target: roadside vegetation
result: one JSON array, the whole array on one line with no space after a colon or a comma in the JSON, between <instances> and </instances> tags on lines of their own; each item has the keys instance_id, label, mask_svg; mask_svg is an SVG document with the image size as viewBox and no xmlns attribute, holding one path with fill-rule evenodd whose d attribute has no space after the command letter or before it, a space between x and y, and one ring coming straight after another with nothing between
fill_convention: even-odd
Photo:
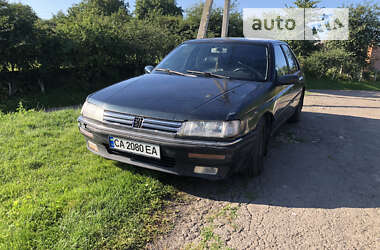
<instances>
[{"instance_id":1,"label":"roadside vegetation","mask_svg":"<svg viewBox=\"0 0 380 250\"><path fill-rule=\"evenodd\" d=\"M18 113L0 114L0 235L0 249L57 249L78 248L83 249L106 248L115 248L124 249L141 247L156 234L165 228L163 209L175 196L175 189L160 182L154 173L104 159L91 153L86 149L83 137L78 132L76 119L79 114L79 110L67 110L49 113L32 111L26 111L20 106Z\"/></svg>"},{"instance_id":2,"label":"roadside vegetation","mask_svg":"<svg viewBox=\"0 0 380 250\"><path fill-rule=\"evenodd\" d=\"M73 86L68 85L53 89L43 95L39 91L35 91L25 96L21 95L16 95L8 98L4 98L0 104L0 110L4 113L12 112L16 111L20 103L22 103L23 107L27 110L33 109L38 110L45 110L50 108L54 108L76 106L84 103L86 96L97 89L94 88L90 89L84 89L77 86Z\"/></svg>"},{"instance_id":3,"label":"roadside vegetation","mask_svg":"<svg viewBox=\"0 0 380 250\"><path fill-rule=\"evenodd\" d=\"M308 89L315 89L324 90L322 89L331 90L361 90L376 91L380 91L380 81L365 81L343 80L319 79L307 79L306 82L307 86L305 87Z\"/></svg>"},{"instance_id":4,"label":"roadside vegetation","mask_svg":"<svg viewBox=\"0 0 380 250\"><path fill-rule=\"evenodd\" d=\"M67 13L60 12L48 20L41 20L29 6L5 0L0 0L0 109L4 111L12 111L20 100L28 107L50 106L60 104L74 104L73 98L82 102L83 97L91 91L142 73L145 65L155 65L170 51L182 42L196 37L204 3L200 2L185 10L178 6L175 0L136 0L133 13L127 1L121 0L83 0L69 8ZM298 57L309 79L360 82L364 85L375 78L374 71L368 63L368 48L379 43L380 37L379 5L372 2L346 6L350 8L349 21L350 35L348 41L288 41L290 45ZM242 13L238 9L238 1L233 1L229 25L229 37L243 37ZM209 37L220 37L223 13L223 8L212 8L207 35ZM315 8L319 7L319 1L311 0L295 0L289 7ZM58 102L44 95L53 96L64 91L62 100ZM93 88L96 82L97 88Z\"/></svg>"}]
</instances>

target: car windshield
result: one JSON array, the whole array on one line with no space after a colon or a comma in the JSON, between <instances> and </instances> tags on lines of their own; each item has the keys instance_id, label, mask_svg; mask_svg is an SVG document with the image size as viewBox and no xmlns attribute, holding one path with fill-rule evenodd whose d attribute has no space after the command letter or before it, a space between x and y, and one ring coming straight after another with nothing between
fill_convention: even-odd
<instances>
[{"instance_id":1,"label":"car windshield","mask_svg":"<svg viewBox=\"0 0 380 250\"><path fill-rule=\"evenodd\" d=\"M186 43L181 45L174 50L167 56L163 60L155 69L155 71L170 73L170 71L190 75L195 75L209 77L223 77L237 79L256 81L264 81L267 79L268 61L268 53L266 45L252 44L230 43Z\"/></svg>"}]
</instances>

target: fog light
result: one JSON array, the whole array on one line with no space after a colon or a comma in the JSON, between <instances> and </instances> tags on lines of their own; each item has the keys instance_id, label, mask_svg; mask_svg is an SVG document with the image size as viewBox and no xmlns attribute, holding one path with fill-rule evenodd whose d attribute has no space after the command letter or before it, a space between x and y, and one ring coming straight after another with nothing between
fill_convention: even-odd
<instances>
[{"instance_id":1,"label":"fog light","mask_svg":"<svg viewBox=\"0 0 380 250\"><path fill-rule=\"evenodd\" d=\"M82 134L88 137L93 139L93 134L92 133L87 131L81 127L79 129Z\"/></svg>"},{"instance_id":2,"label":"fog light","mask_svg":"<svg viewBox=\"0 0 380 250\"><path fill-rule=\"evenodd\" d=\"M90 141L88 141L88 147L92 150L98 152L98 148L96 144Z\"/></svg>"},{"instance_id":3,"label":"fog light","mask_svg":"<svg viewBox=\"0 0 380 250\"><path fill-rule=\"evenodd\" d=\"M218 171L218 168L211 167L197 166L194 169L194 173L201 174L216 175Z\"/></svg>"},{"instance_id":4,"label":"fog light","mask_svg":"<svg viewBox=\"0 0 380 250\"><path fill-rule=\"evenodd\" d=\"M206 159L210 159L223 160L227 157L225 155L209 154L204 154L192 153L188 153L188 157L191 158Z\"/></svg>"}]
</instances>

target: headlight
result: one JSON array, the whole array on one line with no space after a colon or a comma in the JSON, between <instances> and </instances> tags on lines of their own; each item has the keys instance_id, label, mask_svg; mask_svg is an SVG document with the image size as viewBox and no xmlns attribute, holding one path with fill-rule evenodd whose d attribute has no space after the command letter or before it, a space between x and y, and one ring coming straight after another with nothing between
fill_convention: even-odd
<instances>
[{"instance_id":1,"label":"headlight","mask_svg":"<svg viewBox=\"0 0 380 250\"><path fill-rule=\"evenodd\" d=\"M84 117L86 117L95 120L102 121L103 119L103 108L100 107L86 101L83 106L81 111L81 115Z\"/></svg>"},{"instance_id":2,"label":"headlight","mask_svg":"<svg viewBox=\"0 0 380 250\"><path fill-rule=\"evenodd\" d=\"M245 129L245 122L240 121L236 120L234 121L194 121L184 122L179 130L178 135L183 136L205 137L220 138L227 138L236 136L242 133Z\"/></svg>"}]
</instances>

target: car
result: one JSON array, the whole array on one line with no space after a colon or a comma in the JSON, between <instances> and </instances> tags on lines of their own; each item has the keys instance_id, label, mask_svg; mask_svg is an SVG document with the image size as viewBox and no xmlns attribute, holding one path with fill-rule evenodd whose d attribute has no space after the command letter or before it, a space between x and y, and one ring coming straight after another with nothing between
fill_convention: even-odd
<instances>
[{"instance_id":1,"label":"car","mask_svg":"<svg viewBox=\"0 0 380 250\"><path fill-rule=\"evenodd\" d=\"M259 175L263 169L270 136L286 121L298 121L302 110L305 88L305 80L298 61L286 42L281 41L239 38L213 38L192 40L184 42L167 55L157 66L146 66L144 74L107 87L88 96L82 108L78 123L79 129L86 139L87 147L91 152L106 158L136 166L178 175L199 177L211 180L223 179L235 173L242 173L252 176Z\"/></svg>"}]
</instances>

